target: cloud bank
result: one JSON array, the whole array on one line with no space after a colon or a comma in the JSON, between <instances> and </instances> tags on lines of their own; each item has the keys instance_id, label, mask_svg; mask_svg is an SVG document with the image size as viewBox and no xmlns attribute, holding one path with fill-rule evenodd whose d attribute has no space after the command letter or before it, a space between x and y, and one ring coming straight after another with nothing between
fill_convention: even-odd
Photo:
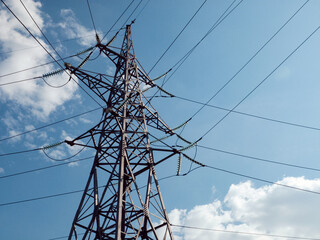
<instances>
[{"instance_id":1,"label":"cloud bank","mask_svg":"<svg viewBox=\"0 0 320 240\"><path fill-rule=\"evenodd\" d=\"M249 180L245 182L231 185L223 201L217 200L205 205L199 205L194 207L188 211L184 209L174 209L169 215L172 224L231 231L236 231L290 236L307 237L311 238L319 236L318 224L320 220L320 210L317 206L320 198L320 195L289 189L276 185L271 185L259 187L255 187ZM253 236L241 234L223 233L174 227L173 229L177 239L192 240L199 239L203 240L220 239L227 240L232 239L255 240L276 239L264 236ZM287 177L277 183L279 183L320 192L320 179L309 180L302 177Z\"/></svg>"},{"instance_id":2,"label":"cloud bank","mask_svg":"<svg viewBox=\"0 0 320 240\"><path fill-rule=\"evenodd\" d=\"M0 9L0 23L1 27L0 42L1 51L7 53L0 56L0 69L1 75L32 67L53 60L41 47L34 48L37 43L16 19L3 5ZM4 103L10 101L23 108L41 120L47 119L50 114L55 111L66 102L70 100L76 95L77 85L72 80L62 88L53 88L45 84L44 80L40 79L0 87L0 100ZM78 37L93 32L78 23L73 12L69 9L65 9L61 11L62 21L58 23L53 23L49 16L43 13L41 9L43 4L39 1L29 0L25 0L24 3L40 27L45 32L50 28L58 28L72 37ZM19 1L9 0L5 2L50 53L54 51L43 41L43 37L37 27L32 21ZM42 67L5 77L0 77L0 84L40 76L45 73L51 72L60 68L57 64ZM55 86L61 85L68 82L69 76L64 72L63 74L45 79L51 84ZM80 40L79 44L84 45L92 43L92 38L85 38ZM23 51L15 51L18 49L27 49ZM58 56L52 54L57 60ZM67 26L66 22L70 23Z\"/></svg>"}]
</instances>

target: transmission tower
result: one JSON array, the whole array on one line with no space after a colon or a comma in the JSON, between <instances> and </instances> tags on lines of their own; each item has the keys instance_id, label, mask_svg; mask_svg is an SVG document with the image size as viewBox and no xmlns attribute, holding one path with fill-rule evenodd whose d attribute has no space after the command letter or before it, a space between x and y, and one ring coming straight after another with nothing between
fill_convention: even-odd
<instances>
[{"instance_id":1,"label":"transmission tower","mask_svg":"<svg viewBox=\"0 0 320 240\"><path fill-rule=\"evenodd\" d=\"M148 132L147 127L153 128L168 135L172 135L173 131L159 118L158 114L152 106L147 107L144 103L145 98L142 89L155 85L138 63L135 56L131 32L131 25L127 25L125 34L121 49L119 53L108 45L101 44L98 40L97 48L109 58L116 68L113 78L107 75L91 72L66 64L66 68L95 93L105 104L101 120L98 124L83 134L71 141L65 141L71 146L76 145L94 149L96 153L87 183L74 218L68 240L75 239L173 239L169 221L160 190L154 166L180 152L169 147L153 148L149 139L155 137ZM155 151L159 151L160 159L156 161L153 156Z\"/></svg>"}]
</instances>

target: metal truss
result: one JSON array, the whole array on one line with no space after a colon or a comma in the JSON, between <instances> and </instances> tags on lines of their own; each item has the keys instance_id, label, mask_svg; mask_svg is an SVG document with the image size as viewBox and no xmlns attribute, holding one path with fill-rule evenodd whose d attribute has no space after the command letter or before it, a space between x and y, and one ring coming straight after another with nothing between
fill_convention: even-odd
<instances>
[{"instance_id":1,"label":"metal truss","mask_svg":"<svg viewBox=\"0 0 320 240\"><path fill-rule=\"evenodd\" d=\"M70 145L86 146L96 151L89 177L73 222L68 240L75 239L169 239L173 239L168 217L161 194L155 170L155 166L178 153L174 148L153 148L150 144L150 134L147 129L147 126L169 135L174 132L162 121L153 107L147 107L144 103L144 98L142 87L146 85L153 87L153 83L143 69L138 66L133 47L131 31L131 25L127 25L121 50L118 54L107 45L98 43L96 47L114 63L116 70L112 79L109 75L95 73L80 69L66 64L67 69L96 94L104 103L106 107L103 112L101 121L91 129L71 141L65 141ZM161 151L160 158L156 161L154 157L154 151Z\"/></svg>"}]
</instances>

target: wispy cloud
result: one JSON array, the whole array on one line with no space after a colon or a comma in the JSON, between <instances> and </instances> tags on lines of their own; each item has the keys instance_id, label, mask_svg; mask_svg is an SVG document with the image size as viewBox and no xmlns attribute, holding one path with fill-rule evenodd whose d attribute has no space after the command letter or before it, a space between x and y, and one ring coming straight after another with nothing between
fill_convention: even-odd
<instances>
[{"instance_id":1,"label":"wispy cloud","mask_svg":"<svg viewBox=\"0 0 320 240\"><path fill-rule=\"evenodd\" d=\"M0 87L1 97L2 102L10 100L25 108L29 109L32 114L43 120L47 118L50 114L67 101L71 99L77 90L77 85L72 81L63 88L56 89L47 85L41 80L27 82ZM0 8L0 23L1 27L0 44L2 50L9 51L24 48L35 45L35 41L23 27L5 8ZM52 60L43 49L32 48L22 52L12 52L5 54L0 64L0 72L4 74L13 72L18 70L35 66L43 63ZM46 49L50 50L49 46L43 41L39 31L25 11L19 1L10 0L6 3L26 25L29 29L45 47ZM58 68L49 65L39 69L35 69L3 78L0 78L1 83L40 76L45 73L50 72ZM29 0L24 3L42 29L47 29L41 9L42 6L40 2ZM68 81L68 75L64 75L52 77L49 81L54 85L60 85Z\"/></svg>"},{"instance_id":2,"label":"wispy cloud","mask_svg":"<svg viewBox=\"0 0 320 240\"><path fill-rule=\"evenodd\" d=\"M313 237L319 235L318 225L320 213L320 210L313 207L317 205L318 197L313 194L285 188L278 185L270 185L255 188L250 181L242 183L231 185L228 192L223 201L217 200L207 204L195 206L189 211L182 209L175 209L169 215L173 224L232 231L252 232L256 233L306 237ZM241 239L245 240L254 239L266 239L265 237L240 235L189 229L174 228L174 232L180 239L191 240L200 239L205 240L218 239ZM309 180L302 177L287 177L277 183L279 183L315 191L320 191L320 179Z\"/></svg>"},{"instance_id":3,"label":"wispy cloud","mask_svg":"<svg viewBox=\"0 0 320 240\"><path fill-rule=\"evenodd\" d=\"M74 13L71 9L62 9L60 12L61 17L63 21L59 22L58 26L63 29L63 31L67 38L75 38L82 37L78 39L77 38L78 43L84 46L90 46L96 43L95 33L94 30L91 30L87 28L80 24Z\"/></svg>"}]
</instances>

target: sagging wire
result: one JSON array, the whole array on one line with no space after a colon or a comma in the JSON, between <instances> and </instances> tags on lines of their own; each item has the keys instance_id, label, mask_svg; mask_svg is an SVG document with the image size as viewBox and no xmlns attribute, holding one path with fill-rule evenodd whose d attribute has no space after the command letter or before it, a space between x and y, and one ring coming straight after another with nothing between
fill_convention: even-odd
<instances>
[{"instance_id":1,"label":"sagging wire","mask_svg":"<svg viewBox=\"0 0 320 240\"><path fill-rule=\"evenodd\" d=\"M76 54L78 55L76 55L79 59L83 60L87 58L87 57L85 58L81 57L81 55L86 53L90 51L90 54L89 54L91 57L91 51L92 51L97 47L95 46L93 47L91 47L84 50ZM92 61L97 59L100 55L101 53L99 52L97 56L91 59L88 59L88 61Z\"/></svg>"},{"instance_id":2,"label":"sagging wire","mask_svg":"<svg viewBox=\"0 0 320 240\"><path fill-rule=\"evenodd\" d=\"M48 73L42 75L41 79L49 86L53 88L59 88L63 87L69 83L71 79L70 77L68 81L67 81L61 85L57 86L55 86L47 82L46 79L47 78L61 74L65 71L65 69L62 69L58 70Z\"/></svg>"},{"instance_id":3,"label":"sagging wire","mask_svg":"<svg viewBox=\"0 0 320 240\"><path fill-rule=\"evenodd\" d=\"M201 138L198 139L198 140L193 143L192 143L189 145L178 150L181 152L182 152L194 147L194 145L195 147L197 143L203 139Z\"/></svg>"},{"instance_id":4,"label":"sagging wire","mask_svg":"<svg viewBox=\"0 0 320 240\"><path fill-rule=\"evenodd\" d=\"M171 128L172 132L167 134L169 134L169 135L159 138L157 138L154 140L150 142L153 146L155 146L162 147L159 145L153 144L159 141L165 140L166 139L170 137L175 135L179 138L183 139L183 141L189 144L193 144L191 142L185 139L180 135L174 132L176 130L180 129L180 128L185 126L191 119L188 119L188 120L184 122L176 127L172 129ZM181 147L176 144L174 145L179 147Z\"/></svg>"},{"instance_id":5,"label":"sagging wire","mask_svg":"<svg viewBox=\"0 0 320 240\"><path fill-rule=\"evenodd\" d=\"M178 160L177 175L178 176L185 176L189 174L191 172L203 166L201 165L193 169L192 168L192 167L195 162L196 161L191 161L189 169L186 173L180 174L182 159L182 154L181 152L185 150L192 148L190 147L195 147L195 152L193 158L192 158L193 160L196 159L198 152L198 142L202 139L199 139L199 140L192 144L191 145L179 150L180 152ZM197 165L199 165L199 162L197 162ZM189 160L190 160L190 158L186 158Z\"/></svg>"},{"instance_id":6,"label":"sagging wire","mask_svg":"<svg viewBox=\"0 0 320 240\"><path fill-rule=\"evenodd\" d=\"M191 161L190 166L188 172L184 173L183 176L187 175L191 172L203 166L198 166L192 169L192 167L194 163L192 162ZM198 144L196 144L195 149L195 153L193 157L193 159L196 159L198 152Z\"/></svg>"},{"instance_id":7,"label":"sagging wire","mask_svg":"<svg viewBox=\"0 0 320 240\"><path fill-rule=\"evenodd\" d=\"M207 165L205 165L200 162L195 160L197 156L198 152L198 143L203 139L201 138L192 143L181 136L177 134L172 131L170 135L160 138L154 137L156 136L151 135L151 136L156 139L150 142L153 146L158 146L153 143L160 141L159 142L169 146L162 141L164 140L174 135L175 135L179 138L188 143L189 145L185 147L179 146L171 146L171 148L176 150L179 153L177 167L177 171L175 176L185 176L189 174L191 172L201 167L205 167ZM184 157L191 162L189 169L186 173L180 174L182 162L182 156ZM194 147L195 147L195 152L193 157L192 158L182 152L188 150ZM185 122L186 123L181 124L177 127L175 128L177 129L182 128L180 127L185 126L190 119ZM199 166L192 169L193 164L197 164ZM173 147L181 147L180 149L176 149ZM163 147L161 146L157 145L159 146L157 147ZM171 177L173 176L168 176Z\"/></svg>"},{"instance_id":8,"label":"sagging wire","mask_svg":"<svg viewBox=\"0 0 320 240\"><path fill-rule=\"evenodd\" d=\"M62 85L56 86L53 85L48 83L45 79L47 78L61 74L67 69L65 68L57 70L56 70L42 75L42 80L49 86L53 88L59 88L63 87L68 84L71 80L71 74L68 80L64 83ZM91 47L86 49L85 49L81 51L76 54L75 55L75 56L80 57L80 55L85 54L85 53L93 50L94 48L95 47ZM78 67L78 68L83 66L88 60L85 61L85 60L81 63L82 65ZM98 57L100 55L99 53Z\"/></svg>"},{"instance_id":9,"label":"sagging wire","mask_svg":"<svg viewBox=\"0 0 320 240\"><path fill-rule=\"evenodd\" d=\"M46 146L41 149L45 155L45 156L54 161L55 161L59 162L68 160L80 154L86 147L90 142L91 141L91 137L86 144L76 153L73 155L66 158L61 159L57 159L53 157L50 156L45 150L46 150L57 147L58 146L62 144L63 143L65 143L65 141L57 143L58 144L54 144Z\"/></svg>"}]
</instances>

